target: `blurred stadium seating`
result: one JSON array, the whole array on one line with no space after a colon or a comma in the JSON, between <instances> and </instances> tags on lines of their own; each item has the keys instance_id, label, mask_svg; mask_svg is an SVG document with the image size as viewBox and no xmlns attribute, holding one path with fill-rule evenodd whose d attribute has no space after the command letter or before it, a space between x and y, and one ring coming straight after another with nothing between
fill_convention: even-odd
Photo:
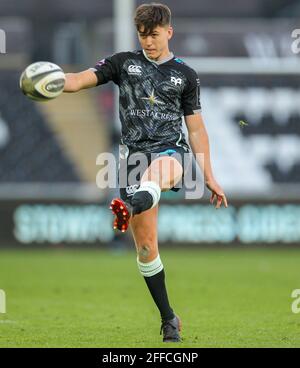
<instances>
[{"instance_id":1,"label":"blurred stadium seating","mask_svg":"<svg viewBox=\"0 0 300 368\"><path fill-rule=\"evenodd\" d=\"M299 104L300 92L297 86L300 80L298 76L286 77L275 75L271 78L266 76L245 76L237 78L233 75L227 78L231 82L210 80L206 76L203 83L210 87L203 88L203 96L204 112L209 130L214 138L212 142L213 148L216 144L214 155L218 173L226 183L226 187L234 194L245 189L249 193L260 193L266 197L276 195L279 185L289 184L290 189L292 184L295 191L299 188L299 176L298 172L300 152L299 138L300 134L300 116ZM242 176L237 179L233 174L237 172ZM240 125L240 121L244 121L246 125ZM285 191L282 185L280 190ZM212 108L217 105L217 109Z\"/></svg>"},{"instance_id":2,"label":"blurred stadium seating","mask_svg":"<svg viewBox=\"0 0 300 368\"><path fill-rule=\"evenodd\" d=\"M223 241L264 242L269 240L300 243L300 233L292 234L288 223L281 232L272 238L272 232L283 218L278 215L282 207L276 207L270 216L271 225L266 227L251 240L250 229L255 217L263 220L268 210L265 206L290 205L292 224L297 225L300 189L300 56L292 52L292 31L299 27L300 8L297 1L277 0L271 2L267 0L228 1L224 7L219 7L219 0L182 2L177 0L164 2L171 6L174 18L175 36L171 43L172 50L194 67L200 76L203 113L210 136L213 161L216 174L229 196L233 209L222 219L227 225ZM32 204L65 205L63 199L95 203L108 201L111 193L96 189L95 178L97 173L96 158L98 153L117 150L119 127L114 120L114 90L111 84L78 95L64 96L47 104L38 104L27 100L19 91L18 78L21 71L31 62L39 60L50 60L59 64L67 71L84 69L94 65L96 61L114 52L113 2L106 0L97 1L57 0L38 6L36 0L10 1L0 0L0 28L7 31L7 54L0 56L0 196L3 202L10 199L9 209L0 216L13 217L22 204ZM178 233L177 240L206 241L222 241L221 235L211 231L212 224L198 218L199 235ZM168 204L172 200L182 200L183 194L165 194L166 206L161 219L164 224L171 210ZM113 234L100 229L92 241L112 240ZM177 241L173 237L179 227L170 227L172 234L162 227L162 238L168 241ZM190 223L196 225L189 211L189 203L185 202L180 212L191 219ZM94 207L85 207L91 215L90 229L95 222ZM98 226L105 224L103 206ZM58 237L61 241L72 242L72 236ZM222 221L217 215L210 215L211 221ZM8 227L21 226L10 219ZM48 185L44 191L37 191L43 183ZM19 191L11 191L15 184L21 185ZM84 242L89 238L88 231L86 237L77 237ZM59 184L69 184L63 191ZM240 223L249 218L246 227ZM48 219L53 222L53 211ZM254 208L244 207L248 205L259 206ZM204 206L202 214L209 210Z\"/></svg>"},{"instance_id":3,"label":"blurred stadium seating","mask_svg":"<svg viewBox=\"0 0 300 368\"><path fill-rule=\"evenodd\" d=\"M76 171L76 167L68 158L54 135L50 130L44 118L34 103L25 98L18 87L19 73L13 72L7 72L0 71L0 106L1 118L0 123L2 126L2 143L0 149L1 158L0 175L0 182L18 182L22 183L29 182L79 182L80 179ZM6 137L4 141L3 133Z\"/></svg>"}]
</instances>

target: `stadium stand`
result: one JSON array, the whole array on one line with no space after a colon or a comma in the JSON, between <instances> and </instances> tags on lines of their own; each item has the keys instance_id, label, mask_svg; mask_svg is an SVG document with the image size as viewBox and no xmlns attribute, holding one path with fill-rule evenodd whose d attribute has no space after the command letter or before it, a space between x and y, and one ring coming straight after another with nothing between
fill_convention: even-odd
<instances>
[{"instance_id":1,"label":"stadium stand","mask_svg":"<svg viewBox=\"0 0 300 368\"><path fill-rule=\"evenodd\" d=\"M239 194L242 188L255 195L256 191L270 191L277 184L299 184L299 150L300 120L299 99L299 75L270 75L239 74L232 68L234 73L203 73L198 69L201 85L203 113L209 132L213 135L212 146L213 160L220 179L233 195ZM98 103L101 111L95 110L90 98L73 96L63 96L49 105L41 105L42 111L36 109L37 105L21 97L17 88L17 73L10 73L0 72L1 92L0 144L3 160L1 164L1 181L15 180L54 181L92 181L96 173L86 164L92 161L95 170L94 157L120 138L118 132L112 131L113 109L104 97L113 94L113 85L98 88L93 97ZM279 58L299 59L291 50L291 29L298 27L295 17L299 8L294 0L260 1L228 1L225 9L216 5L219 1L190 1L189 6L179 1L173 2L165 0L172 7L177 42L171 43L172 49L179 57L200 59L205 62L206 58L214 58L221 61L227 58L247 61L259 57L259 66L263 66L266 58ZM69 63L72 70L80 70L92 66L98 59L113 53L113 41L112 2L107 0L101 2L89 0L88 7L78 0L54 1L39 8L36 0L29 0L21 4L14 0L8 2L0 0L0 16L6 16L4 26L12 31L8 37L13 37L14 52L22 54L27 50L28 63L43 58L63 65ZM89 110L90 122L81 125L83 111ZM52 157L48 164L53 172L40 168L48 157ZM32 162L28 167L20 160L21 171L17 165L15 157ZM44 147L38 156L32 153L32 147ZM76 119L77 130L68 134L71 125ZM240 172L240 182L233 179L232 172ZM106 126L102 122L104 109L108 117ZM16 148L12 155L8 150L12 145ZM244 127L238 126L241 120L248 124ZM290 18L274 19L280 14ZM14 82L9 80L9 75L14 75ZM85 20L81 17L84 6ZM13 173L16 166L20 173ZM13 94L15 104L10 103ZM225 18L230 15L234 22ZM11 56L10 52L1 61ZM21 17L12 19L11 15Z\"/></svg>"},{"instance_id":2,"label":"stadium stand","mask_svg":"<svg viewBox=\"0 0 300 368\"><path fill-rule=\"evenodd\" d=\"M215 88L207 87L203 88L202 98L208 129L213 135L216 143L212 141L212 145L218 153L215 153L218 173L227 184L228 188L236 192L244 190L251 192L272 190L276 184L292 184L298 187L300 180L299 172L300 164L300 112L299 105L300 91L291 85L290 88L276 85L276 77L273 78L273 88L259 77L253 78L250 83L250 76L244 76L244 81L241 87L223 85ZM232 171L241 173L238 186L236 188L232 177ZM212 81L205 80L207 84L214 85ZM257 87L250 86L255 84L256 80ZM298 78L294 77L295 84ZM217 110L213 106L217 106Z\"/></svg>"},{"instance_id":3,"label":"stadium stand","mask_svg":"<svg viewBox=\"0 0 300 368\"><path fill-rule=\"evenodd\" d=\"M97 106L95 99L97 94L97 90L90 90L72 94L64 94L50 103L39 104L40 109L47 118L47 120L57 138L74 162L76 162L76 167L83 181L94 183L98 169L96 165L96 158L100 153L109 151L109 144L108 130L104 123L102 112Z\"/></svg>"},{"instance_id":4,"label":"stadium stand","mask_svg":"<svg viewBox=\"0 0 300 368\"><path fill-rule=\"evenodd\" d=\"M0 125L2 125L1 133L6 135L6 139L2 139L2 144L0 147L1 163L0 168L0 182L44 182L49 183L54 182L58 183L69 182L80 182L80 178L74 165L66 154L53 134L50 130L44 118L36 107L35 103L30 101L23 96L18 86L19 73L5 71L0 71L0 110L1 116Z\"/></svg>"},{"instance_id":5,"label":"stadium stand","mask_svg":"<svg viewBox=\"0 0 300 368\"><path fill-rule=\"evenodd\" d=\"M219 0L202 1L194 0L189 1L188 5L184 2L166 0L163 2L172 7L174 15L193 17L258 17L262 16L267 17L273 17L283 12L300 9L297 6L297 0L274 0L271 2L268 0L250 0L246 1L226 0L226 7L221 7ZM83 12L86 18L98 18L112 16L112 2L109 0L103 0L100 2L97 0L89 0L88 5L80 0L53 0L49 3L45 2L42 4L36 0L27 0L20 3L18 0L0 0L0 15L21 15L29 17L40 16L47 18L58 19L70 19L78 18L82 19ZM137 0L137 4L145 3L145 0Z\"/></svg>"}]
</instances>

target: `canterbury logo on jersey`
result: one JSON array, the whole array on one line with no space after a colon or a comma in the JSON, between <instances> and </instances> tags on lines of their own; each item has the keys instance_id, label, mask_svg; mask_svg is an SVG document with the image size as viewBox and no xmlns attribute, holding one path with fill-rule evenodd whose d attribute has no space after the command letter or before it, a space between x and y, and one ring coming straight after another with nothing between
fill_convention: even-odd
<instances>
[{"instance_id":1,"label":"canterbury logo on jersey","mask_svg":"<svg viewBox=\"0 0 300 368\"><path fill-rule=\"evenodd\" d=\"M128 74L133 75L140 75L142 72L142 67L137 65L129 65L128 70Z\"/></svg>"},{"instance_id":2,"label":"canterbury logo on jersey","mask_svg":"<svg viewBox=\"0 0 300 368\"><path fill-rule=\"evenodd\" d=\"M175 84L176 87L178 83L180 86L182 83L182 79L181 78L171 77L171 82Z\"/></svg>"},{"instance_id":3,"label":"canterbury logo on jersey","mask_svg":"<svg viewBox=\"0 0 300 368\"><path fill-rule=\"evenodd\" d=\"M99 66L101 66L105 64L107 62L105 61L107 60L103 59L99 61L98 61L96 65Z\"/></svg>"},{"instance_id":4,"label":"canterbury logo on jersey","mask_svg":"<svg viewBox=\"0 0 300 368\"><path fill-rule=\"evenodd\" d=\"M130 196L134 194L135 193L139 186L138 184L134 184L136 185L131 185L126 187L126 192L128 196Z\"/></svg>"}]
</instances>

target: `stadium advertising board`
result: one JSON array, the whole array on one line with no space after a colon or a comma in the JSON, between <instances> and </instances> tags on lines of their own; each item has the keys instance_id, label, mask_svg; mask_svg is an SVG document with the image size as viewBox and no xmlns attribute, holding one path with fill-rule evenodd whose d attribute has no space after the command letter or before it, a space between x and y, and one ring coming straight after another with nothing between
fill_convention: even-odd
<instances>
[{"instance_id":1,"label":"stadium advertising board","mask_svg":"<svg viewBox=\"0 0 300 368\"><path fill-rule=\"evenodd\" d=\"M217 210L208 205L190 202L169 203L160 204L159 222L158 226L160 242L166 244L193 244L197 245L208 244L219 244L230 245L234 244L253 245L291 244L300 246L300 203L236 202L232 203L228 209ZM94 245L106 245L114 239L114 232L112 228L112 217L106 204L54 203L11 203L2 202L0 213L1 221L1 236L0 243L3 248L15 245L24 246L53 246L58 244L66 246L75 245L81 246Z\"/></svg>"}]
</instances>

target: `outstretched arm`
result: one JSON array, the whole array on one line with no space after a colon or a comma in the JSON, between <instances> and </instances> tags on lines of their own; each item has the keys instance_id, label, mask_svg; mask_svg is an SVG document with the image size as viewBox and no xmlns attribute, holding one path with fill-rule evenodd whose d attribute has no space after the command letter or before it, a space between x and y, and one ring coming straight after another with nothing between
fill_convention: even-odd
<instances>
[{"instance_id":1,"label":"outstretched arm","mask_svg":"<svg viewBox=\"0 0 300 368\"><path fill-rule=\"evenodd\" d=\"M96 86L98 81L96 74L91 70L90 69L77 73L67 73L65 74L66 78L64 90L64 92L68 92L70 93L79 91L83 89L91 88Z\"/></svg>"},{"instance_id":2,"label":"outstretched arm","mask_svg":"<svg viewBox=\"0 0 300 368\"><path fill-rule=\"evenodd\" d=\"M197 114L185 116L185 120L186 124L189 134L189 139L191 147L193 152L196 157L197 162L201 169L203 173L206 186L211 191L211 195L210 202L213 204L216 198L217 199L216 208L221 208L222 202L226 208L227 206L227 200L223 190L218 184L215 179L213 175L210 158L210 154L209 141L208 137L201 114L197 112ZM195 155L200 154L202 155Z\"/></svg>"}]
</instances>

